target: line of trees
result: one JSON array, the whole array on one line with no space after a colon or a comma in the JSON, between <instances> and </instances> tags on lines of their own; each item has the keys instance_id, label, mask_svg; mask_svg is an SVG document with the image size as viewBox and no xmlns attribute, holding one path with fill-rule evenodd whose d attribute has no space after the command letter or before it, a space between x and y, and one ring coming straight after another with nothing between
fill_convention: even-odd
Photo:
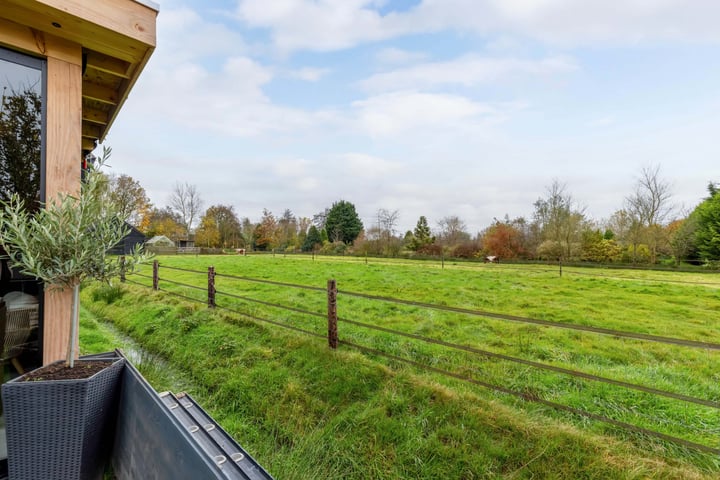
<instances>
[{"instance_id":1,"label":"line of trees","mask_svg":"<svg viewBox=\"0 0 720 480\"><path fill-rule=\"evenodd\" d=\"M398 231L400 211L382 208L377 211L372 225L364 226L352 202L340 200L311 217L298 217L288 208L279 216L264 208L259 222L253 222L247 217L239 218L232 205L213 205L202 211L203 201L194 185L176 183L167 207L153 207L139 182L126 175L110 178L108 192L124 207L132 223L148 236L165 235L173 240L192 239L196 246L216 248L243 248L264 251L319 251L325 253L350 253L394 256L405 255L446 256L464 258L495 256L505 259L536 259L554 261L585 261L603 263L622 262L636 264L689 261L696 264L720 261L720 187L712 182L708 187L709 196L690 212L680 214L672 203L670 184L662 178L659 166L642 168L632 192L624 200L621 208L602 221L591 220L562 182L555 180L546 189L545 194L534 202L532 217L511 218L506 215L475 235L470 234L464 221L454 214L438 219L433 229L425 216L420 216L414 229L403 233Z\"/></svg>"}]
</instances>

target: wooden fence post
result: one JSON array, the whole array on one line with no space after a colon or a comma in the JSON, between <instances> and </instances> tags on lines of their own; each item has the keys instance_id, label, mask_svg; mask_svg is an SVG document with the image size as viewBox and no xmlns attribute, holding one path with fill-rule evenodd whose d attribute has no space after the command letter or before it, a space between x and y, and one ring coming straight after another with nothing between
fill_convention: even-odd
<instances>
[{"instance_id":1,"label":"wooden fence post","mask_svg":"<svg viewBox=\"0 0 720 480\"><path fill-rule=\"evenodd\" d=\"M153 265L153 280L152 278L153 286L153 290L157 291L158 289L159 291L159 262L158 260L154 260Z\"/></svg>"},{"instance_id":2,"label":"wooden fence post","mask_svg":"<svg viewBox=\"0 0 720 480\"><path fill-rule=\"evenodd\" d=\"M336 349L338 344L337 312L337 289L336 280L330 279L327 284L328 306L328 343L330 348Z\"/></svg>"},{"instance_id":3,"label":"wooden fence post","mask_svg":"<svg viewBox=\"0 0 720 480\"><path fill-rule=\"evenodd\" d=\"M562 277L562 259L560 258L558 259L559 267L559 276Z\"/></svg>"},{"instance_id":4,"label":"wooden fence post","mask_svg":"<svg viewBox=\"0 0 720 480\"><path fill-rule=\"evenodd\" d=\"M119 260L120 266L120 281L121 283L125 283L126 278L125 273L125 256L123 255L124 256L120 256Z\"/></svg>"},{"instance_id":5,"label":"wooden fence post","mask_svg":"<svg viewBox=\"0 0 720 480\"><path fill-rule=\"evenodd\" d=\"M216 305L215 300L216 291L215 286L215 271L214 266L208 266L208 308L215 308Z\"/></svg>"}]
</instances>

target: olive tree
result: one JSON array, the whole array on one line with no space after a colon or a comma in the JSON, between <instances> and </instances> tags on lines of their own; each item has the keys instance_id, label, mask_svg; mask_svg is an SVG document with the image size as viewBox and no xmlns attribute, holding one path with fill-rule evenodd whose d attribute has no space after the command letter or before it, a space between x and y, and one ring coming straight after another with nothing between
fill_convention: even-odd
<instances>
[{"instance_id":1,"label":"olive tree","mask_svg":"<svg viewBox=\"0 0 720 480\"><path fill-rule=\"evenodd\" d=\"M108 200L104 194L106 178L100 171L110 155L110 149L105 147L101 160L89 172L82 186L80 195L60 194L43 208L34 213L27 209L24 200L15 194L7 201L0 201L0 243L10 257L11 266L46 283L52 289L72 289L73 295L70 323L71 327L67 350L67 365L72 368L74 364L75 343L79 324L79 286L86 278L109 283L124 268L130 270L137 264L147 259L137 247L122 263L119 257L111 257L106 253L127 235L128 229L118 204Z\"/></svg>"}]
</instances>

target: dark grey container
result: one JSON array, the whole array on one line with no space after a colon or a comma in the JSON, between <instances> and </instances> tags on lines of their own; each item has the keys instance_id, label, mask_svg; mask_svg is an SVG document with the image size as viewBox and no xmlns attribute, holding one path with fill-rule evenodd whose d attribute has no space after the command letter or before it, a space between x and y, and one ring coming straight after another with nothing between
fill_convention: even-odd
<instances>
[{"instance_id":1,"label":"dark grey container","mask_svg":"<svg viewBox=\"0 0 720 480\"><path fill-rule=\"evenodd\" d=\"M40 381L22 382L20 377L2 385L2 395L6 424L9 477L14 480L101 480L112 448L121 375L126 361L121 358L114 358L111 365L89 378L78 380ZM81 359L76 362L89 361Z\"/></svg>"}]
</instances>

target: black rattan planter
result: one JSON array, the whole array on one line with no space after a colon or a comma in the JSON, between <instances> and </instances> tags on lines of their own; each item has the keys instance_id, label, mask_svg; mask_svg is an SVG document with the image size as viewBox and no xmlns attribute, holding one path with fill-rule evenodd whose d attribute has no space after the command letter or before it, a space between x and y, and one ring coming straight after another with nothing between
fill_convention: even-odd
<instances>
[{"instance_id":1,"label":"black rattan planter","mask_svg":"<svg viewBox=\"0 0 720 480\"><path fill-rule=\"evenodd\" d=\"M110 366L87 379L20 382L21 377L2 385L2 395L6 424L9 477L14 480L101 480L112 446L121 375L125 362L123 358L115 358Z\"/></svg>"}]
</instances>

